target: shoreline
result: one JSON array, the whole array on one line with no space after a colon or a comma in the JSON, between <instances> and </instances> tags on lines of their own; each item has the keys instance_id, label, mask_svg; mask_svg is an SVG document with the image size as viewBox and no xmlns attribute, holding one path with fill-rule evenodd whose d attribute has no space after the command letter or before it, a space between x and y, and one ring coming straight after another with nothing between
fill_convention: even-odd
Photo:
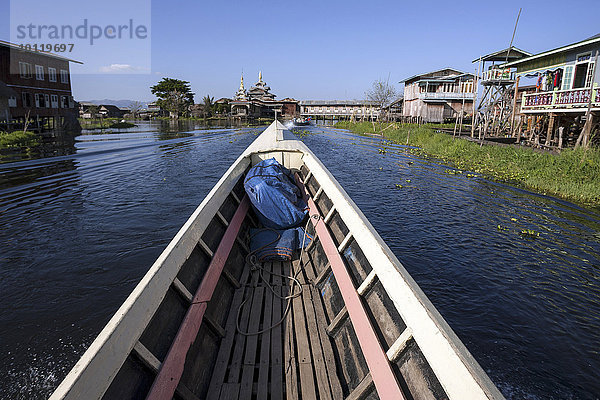
<instances>
[{"instance_id":1,"label":"shoreline","mask_svg":"<svg viewBox=\"0 0 600 400\"><path fill-rule=\"evenodd\" d=\"M392 141L396 144L407 145L417 147L405 150L410 154L436 158L459 170L469 170L496 181L517 185L544 195L550 195L595 208L600 205L600 148L582 149L566 149L559 153L541 152L525 147L483 145L458 137L454 139L450 134L434 132L439 126L393 123L350 122L342 121L335 124L336 128L346 129L357 134L373 136Z\"/></svg>"}]
</instances>

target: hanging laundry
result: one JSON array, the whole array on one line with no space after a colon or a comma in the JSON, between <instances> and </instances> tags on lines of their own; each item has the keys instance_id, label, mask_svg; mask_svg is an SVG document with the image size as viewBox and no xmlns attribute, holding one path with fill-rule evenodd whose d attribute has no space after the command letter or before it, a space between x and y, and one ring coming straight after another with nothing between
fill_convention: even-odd
<instances>
[{"instance_id":1,"label":"hanging laundry","mask_svg":"<svg viewBox=\"0 0 600 400\"><path fill-rule=\"evenodd\" d=\"M554 88L560 88L562 83L562 74L563 70L562 69L558 69L557 71L556 69L554 80Z\"/></svg>"},{"instance_id":2,"label":"hanging laundry","mask_svg":"<svg viewBox=\"0 0 600 400\"><path fill-rule=\"evenodd\" d=\"M541 91L546 91L547 89L547 83L548 79L546 74L545 73L542 77L541 84Z\"/></svg>"}]
</instances>

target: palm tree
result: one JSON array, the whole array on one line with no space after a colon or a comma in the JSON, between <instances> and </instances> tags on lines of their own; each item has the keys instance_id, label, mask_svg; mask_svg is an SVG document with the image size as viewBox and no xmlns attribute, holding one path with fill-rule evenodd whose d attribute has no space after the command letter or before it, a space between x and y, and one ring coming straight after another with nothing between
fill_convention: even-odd
<instances>
[{"instance_id":1,"label":"palm tree","mask_svg":"<svg viewBox=\"0 0 600 400\"><path fill-rule=\"evenodd\" d=\"M213 105L214 99L214 97L209 96L211 95L205 95L203 99L203 110L204 118L209 117L210 117L214 104Z\"/></svg>"}]
</instances>

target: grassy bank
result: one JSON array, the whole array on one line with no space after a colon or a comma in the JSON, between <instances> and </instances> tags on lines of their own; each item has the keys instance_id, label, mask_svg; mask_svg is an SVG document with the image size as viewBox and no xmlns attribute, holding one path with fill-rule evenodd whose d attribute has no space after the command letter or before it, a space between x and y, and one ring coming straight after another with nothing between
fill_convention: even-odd
<instances>
[{"instance_id":1,"label":"grassy bank","mask_svg":"<svg viewBox=\"0 0 600 400\"><path fill-rule=\"evenodd\" d=\"M569 149L557 154L538 152L529 148L507 147L484 145L461 139L453 139L451 135L435 132L436 125L421 125L399 124L375 124L375 132L382 133L384 137L398 144L407 144L419 147L415 149L407 149L407 152L428 157L434 157L452 165L459 170L454 173L460 173L464 170L474 171L496 180L519 184L535 191L595 206L600 205L600 149L578 150ZM374 133L373 125L367 122L357 123L343 121L336 124L337 128L343 128L359 134Z\"/></svg>"},{"instance_id":2,"label":"grassy bank","mask_svg":"<svg viewBox=\"0 0 600 400\"><path fill-rule=\"evenodd\" d=\"M30 147L34 147L40 144L40 139L35 133L29 132L17 131L8 133L6 132L0 132L0 149L13 148Z\"/></svg>"}]
</instances>

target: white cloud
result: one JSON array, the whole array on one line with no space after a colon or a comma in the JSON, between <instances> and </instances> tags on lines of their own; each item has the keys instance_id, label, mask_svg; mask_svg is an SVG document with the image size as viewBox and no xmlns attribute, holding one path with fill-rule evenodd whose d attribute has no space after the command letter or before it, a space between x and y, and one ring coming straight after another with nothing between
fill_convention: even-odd
<instances>
[{"instance_id":1,"label":"white cloud","mask_svg":"<svg viewBox=\"0 0 600 400\"><path fill-rule=\"evenodd\" d=\"M102 66L99 68L100 72L105 73L146 73L150 71L146 68L137 66L133 66L129 64L112 64L108 66Z\"/></svg>"}]
</instances>

